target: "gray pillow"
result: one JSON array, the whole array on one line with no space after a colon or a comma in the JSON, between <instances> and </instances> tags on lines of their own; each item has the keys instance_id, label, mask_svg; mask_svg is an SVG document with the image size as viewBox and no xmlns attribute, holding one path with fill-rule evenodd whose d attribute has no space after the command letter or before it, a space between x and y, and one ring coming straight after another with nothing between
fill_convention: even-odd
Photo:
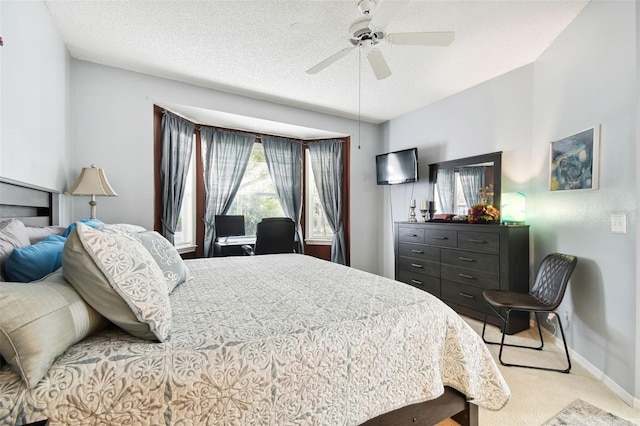
<instances>
[{"instance_id":1,"label":"gray pillow","mask_svg":"<svg viewBox=\"0 0 640 426\"><path fill-rule=\"evenodd\" d=\"M63 250L63 271L65 276L83 298L95 309L111 321L134 336L146 339L163 341L168 337L171 324L171 308L163 274L147 250L135 239L125 234L110 234L78 223L75 229L69 234Z\"/></svg>"},{"instance_id":2,"label":"gray pillow","mask_svg":"<svg viewBox=\"0 0 640 426\"><path fill-rule=\"evenodd\" d=\"M34 388L44 376L55 359L72 345L107 325L108 321L85 302L63 276L59 270L38 281L27 284L22 283L0 282L0 354L22 378L29 388Z\"/></svg>"},{"instance_id":3,"label":"gray pillow","mask_svg":"<svg viewBox=\"0 0 640 426\"><path fill-rule=\"evenodd\" d=\"M152 256L155 261L163 272L169 294L177 285L186 281L189 277L189 272L185 263L173 245L169 241L156 231L145 231L137 234L137 237Z\"/></svg>"},{"instance_id":4,"label":"gray pillow","mask_svg":"<svg viewBox=\"0 0 640 426\"><path fill-rule=\"evenodd\" d=\"M5 282L4 273L4 265L6 260L15 248L22 248L30 245L30 241L24 224L20 221L16 219L12 219L0 222L0 280Z\"/></svg>"},{"instance_id":5,"label":"gray pillow","mask_svg":"<svg viewBox=\"0 0 640 426\"><path fill-rule=\"evenodd\" d=\"M62 226L31 227L25 227L31 245L35 244L43 240L50 235L62 235L66 229L66 227Z\"/></svg>"}]
</instances>

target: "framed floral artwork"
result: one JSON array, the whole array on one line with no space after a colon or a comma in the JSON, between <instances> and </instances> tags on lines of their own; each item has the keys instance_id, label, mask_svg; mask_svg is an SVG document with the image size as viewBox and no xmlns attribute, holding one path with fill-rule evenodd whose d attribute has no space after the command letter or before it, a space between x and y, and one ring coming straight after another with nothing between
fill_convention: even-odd
<instances>
[{"instance_id":1,"label":"framed floral artwork","mask_svg":"<svg viewBox=\"0 0 640 426\"><path fill-rule=\"evenodd\" d=\"M549 187L550 191L557 191L591 189L598 189L599 155L600 133L600 125L588 129L556 141L550 143Z\"/></svg>"}]
</instances>

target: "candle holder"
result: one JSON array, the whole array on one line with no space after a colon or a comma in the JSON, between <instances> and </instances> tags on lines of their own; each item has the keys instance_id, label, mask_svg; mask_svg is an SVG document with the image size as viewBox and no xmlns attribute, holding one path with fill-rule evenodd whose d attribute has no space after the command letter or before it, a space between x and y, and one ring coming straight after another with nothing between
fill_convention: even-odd
<instances>
[{"instance_id":1,"label":"candle holder","mask_svg":"<svg viewBox=\"0 0 640 426\"><path fill-rule=\"evenodd\" d=\"M410 213L409 222L417 222L415 209L417 208L414 206L410 206Z\"/></svg>"},{"instance_id":2,"label":"candle holder","mask_svg":"<svg viewBox=\"0 0 640 426\"><path fill-rule=\"evenodd\" d=\"M422 209L421 207L420 211L422 215L422 222L427 222L427 220L426 218L428 210L426 209Z\"/></svg>"}]
</instances>

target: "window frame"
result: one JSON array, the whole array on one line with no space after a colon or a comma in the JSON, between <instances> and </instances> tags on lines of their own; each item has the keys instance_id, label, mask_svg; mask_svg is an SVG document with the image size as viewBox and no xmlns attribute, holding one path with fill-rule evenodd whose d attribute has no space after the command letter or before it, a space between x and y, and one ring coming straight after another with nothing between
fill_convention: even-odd
<instances>
[{"instance_id":1,"label":"window frame","mask_svg":"<svg viewBox=\"0 0 640 426\"><path fill-rule=\"evenodd\" d=\"M187 242L175 243L176 250L180 253L187 253L194 252L197 247L196 238L197 234L196 229L196 224L197 220L196 209L197 187L195 166L196 162L196 153L194 148L191 154L188 176L187 185L191 186L190 190L192 194L190 201L190 208L186 208L185 202L188 201L185 194L180 214L183 216L183 222L184 224L184 213L190 213L191 219L187 230L190 235ZM196 136L194 131L193 140L194 145L196 142ZM184 231L185 226L183 225L183 235Z\"/></svg>"},{"instance_id":2,"label":"window frame","mask_svg":"<svg viewBox=\"0 0 640 426\"><path fill-rule=\"evenodd\" d=\"M303 203L305 207L310 205L312 201L312 190L310 190L311 183L309 181L314 178L311 163L310 153L308 149L303 149L304 175L304 198ZM332 241L332 237L331 235L324 237L319 237L311 235L312 210L313 209L305 209L304 218L305 227L304 238L305 244L314 245L331 245Z\"/></svg>"}]
</instances>

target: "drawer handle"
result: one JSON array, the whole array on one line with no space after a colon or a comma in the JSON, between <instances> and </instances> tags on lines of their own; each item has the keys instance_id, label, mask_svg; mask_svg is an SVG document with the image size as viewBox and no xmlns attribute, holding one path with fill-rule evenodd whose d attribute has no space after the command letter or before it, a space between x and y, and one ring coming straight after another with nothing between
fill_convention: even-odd
<instances>
[{"instance_id":1,"label":"drawer handle","mask_svg":"<svg viewBox=\"0 0 640 426\"><path fill-rule=\"evenodd\" d=\"M459 261L460 260L467 262L474 262L475 260L475 259L467 257L459 257Z\"/></svg>"},{"instance_id":2,"label":"drawer handle","mask_svg":"<svg viewBox=\"0 0 640 426\"><path fill-rule=\"evenodd\" d=\"M412 250L411 249L412 253L420 254L424 254L424 251L420 250Z\"/></svg>"},{"instance_id":3,"label":"drawer handle","mask_svg":"<svg viewBox=\"0 0 640 426\"><path fill-rule=\"evenodd\" d=\"M417 268L423 268L423 265L419 264L412 263L411 266Z\"/></svg>"},{"instance_id":4,"label":"drawer handle","mask_svg":"<svg viewBox=\"0 0 640 426\"><path fill-rule=\"evenodd\" d=\"M422 285L423 283L423 282L418 280L412 279L411 282L415 284Z\"/></svg>"},{"instance_id":5,"label":"drawer handle","mask_svg":"<svg viewBox=\"0 0 640 426\"><path fill-rule=\"evenodd\" d=\"M459 295L469 299L475 299L475 296L465 293L461 292L460 291Z\"/></svg>"},{"instance_id":6,"label":"drawer handle","mask_svg":"<svg viewBox=\"0 0 640 426\"><path fill-rule=\"evenodd\" d=\"M468 239L468 242L475 243L486 243L486 241L485 240L473 239Z\"/></svg>"},{"instance_id":7,"label":"drawer handle","mask_svg":"<svg viewBox=\"0 0 640 426\"><path fill-rule=\"evenodd\" d=\"M462 273L459 273L459 276L463 278L470 279L475 279L475 277L474 276Z\"/></svg>"},{"instance_id":8,"label":"drawer handle","mask_svg":"<svg viewBox=\"0 0 640 426\"><path fill-rule=\"evenodd\" d=\"M439 236L436 236L432 237L433 239L440 240L445 240L449 239L447 237Z\"/></svg>"}]
</instances>

